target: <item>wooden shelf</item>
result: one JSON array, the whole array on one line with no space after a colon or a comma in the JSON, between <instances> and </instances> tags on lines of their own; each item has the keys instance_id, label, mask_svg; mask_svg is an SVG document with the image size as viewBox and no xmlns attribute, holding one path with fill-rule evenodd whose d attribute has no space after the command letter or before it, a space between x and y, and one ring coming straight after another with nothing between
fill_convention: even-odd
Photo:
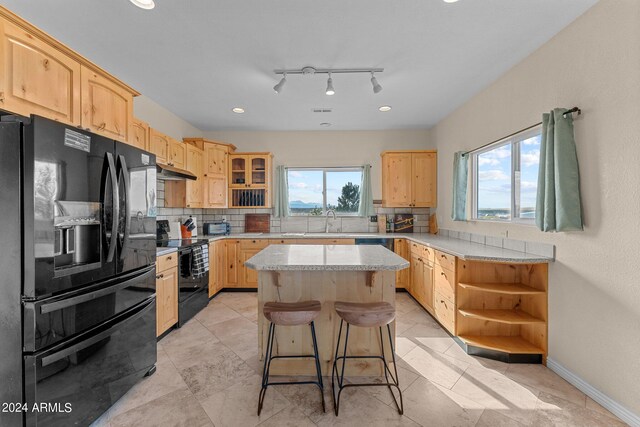
<instances>
[{"instance_id":1,"label":"wooden shelf","mask_svg":"<svg viewBox=\"0 0 640 427\"><path fill-rule=\"evenodd\" d=\"M457 311L462 315L466 317L491 321L508 324L544 324L545 321L522 311L499 309L463 309L461 308Z\"/></svg>"},{"instance_id":2,"label":"wooden shelf","mask_svg":"<svg viewBox=\"0 0 640 427\"><path fill-rule=\"evenodd\" d=\"M232 170L233 173L245 173L245 170Z\"/></svg>"},{"instance_id":3,"label":"wooden shelf","mask_svg":"<svg viewBox=\"0 0 640 427\"><path fill-rule=\"evenodd\" d=\"M458 337L467 344L473 346L513 354L545 354L544 350L532 344L519 336L470 336L462 335Z\"/></svg>"},{"instance_id":4,"label":"wooden shelf","mask_svg":"<svg viewBox=\"0 0 640 427\"><path fill-rule=\"evenodd\" d=\"M545 294L544 290L533 288L529 286L518 283L459 283L459 286L466 289L488 292L518 295L524 295Z\"/></svg>"}]
</instances>

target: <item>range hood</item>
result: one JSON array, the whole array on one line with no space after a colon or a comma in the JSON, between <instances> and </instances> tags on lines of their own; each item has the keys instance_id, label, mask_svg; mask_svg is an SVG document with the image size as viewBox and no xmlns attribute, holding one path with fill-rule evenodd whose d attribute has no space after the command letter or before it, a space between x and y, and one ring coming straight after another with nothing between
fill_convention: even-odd
<instances>
[{"instance_id":1,"label":"range hood","mask_svg":"<svg viewBox=\"0 0 640 427\"><path fill-rule=\"evenodd\" d=\"M157 180L197 180L197 177L190 172L189 171L165 164L158 163L156 164L157 170Z\"/></svg>"}]
</instances>

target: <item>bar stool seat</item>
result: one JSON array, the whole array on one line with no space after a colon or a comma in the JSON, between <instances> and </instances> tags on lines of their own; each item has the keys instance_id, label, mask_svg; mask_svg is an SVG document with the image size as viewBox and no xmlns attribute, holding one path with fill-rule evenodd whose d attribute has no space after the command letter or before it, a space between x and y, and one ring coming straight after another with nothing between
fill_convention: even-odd
<instances>
[{"instance_id":1,"label":"bar stool seat","mask_svg":"<svg viewBox=\"0 0 640 427\"><path fill-rule=\"evenodd\" d=\"M295 326L308 324L317 318L321 311L321 302L312 300L294 303L272 302L268 302L264 304L263 313L266 319L276 325L283 326Z\"/></svg>"},{"instance_id":2,"label":"bar stool seat","mask_svg":"<svg viewBox=\"0 0 640 427\"><path fill-rule=\"evenodd\" d=\"M324 390L316 335L315 330L314 321L321 312L321 304L319 301L311 300L310 301L294 302L266 302L263 307L263 314L270 323L267 341L267 346L264 358L262 385L259 395L258 409L257 414L260 416L267 388L272 385L311 384L318 386L320 393L323 413L325 411ZM300 326L309 324L313 347L313 354L279 355L273 355L274 346L275 330L276 326ZM288 358L313 358L316 370L316 377L314 380L302 381L270 382L269 378L270 366L273 359L286 359Z\"/></svg>"},{"instance_id":3,"label":"bar stool seat","mask_svg":"<svg viewBox=\"0 0 640 427\"><path fill-rule=\"evenodd\" d=\"M342 302L335 302L335 311L342 319L353 326L366 327L379 327L384 326L392 322L395 318L396 312L394 308L390 303L386 302L356 303Z\"/></svg>"}]
</instances>

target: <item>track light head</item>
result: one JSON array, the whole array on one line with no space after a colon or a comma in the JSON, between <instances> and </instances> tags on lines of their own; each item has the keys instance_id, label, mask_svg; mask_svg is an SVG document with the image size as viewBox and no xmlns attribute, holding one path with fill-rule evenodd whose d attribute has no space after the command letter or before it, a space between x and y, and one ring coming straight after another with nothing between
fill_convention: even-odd
<instances>
[{"instance_id":1,"label":"track light head","mask_svg":"<svg viewBox=\"0 0 640 427\"><path fill-rule=\"evenodd\" d=\"M273 88L276 93L280 93L282 90L286 82L286 74L285 72L282 78L279 82L279 83L274 86Z\"/></svg>"},{"instance_id":2,"label":"track light head","mask_svg":"<svg viewBox=\"0 0 640 427\"><path fill-rule=\"evenodd\" d=\"M370 74L372 75L371 80L372 85L374 94L375 94L379 93L382 89L382 87L378 82L373 72Z\"/></svg>"},{"instance_id":3,"label":"track light head","mask_svg":"<svg viewBox=\"0 0 640 427\"><path fill-rule=\"evenodd\" d=\"M335 93L332 82L331 73L329 73L329 77L327 81L326 95L334 95Z\"/></svg>"}]
</instances>

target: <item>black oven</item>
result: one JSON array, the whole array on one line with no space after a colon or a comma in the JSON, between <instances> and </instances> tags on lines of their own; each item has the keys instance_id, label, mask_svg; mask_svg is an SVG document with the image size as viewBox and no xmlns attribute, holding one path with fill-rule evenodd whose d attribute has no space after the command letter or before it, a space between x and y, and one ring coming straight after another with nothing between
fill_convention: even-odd
<instances>
[{"instance_id":1,"label":"black oven","mask_svg":"<svg viewBox=\"0 0 640 427\"><path fill-rule=\"evenodd\" d=\"M179 290L178 299L178 327L180 327L206 306L208 302L209 265L208 252L208 242L207 240L181 246L178 250L178 286Z\"/></svg>"}]
</instances>

